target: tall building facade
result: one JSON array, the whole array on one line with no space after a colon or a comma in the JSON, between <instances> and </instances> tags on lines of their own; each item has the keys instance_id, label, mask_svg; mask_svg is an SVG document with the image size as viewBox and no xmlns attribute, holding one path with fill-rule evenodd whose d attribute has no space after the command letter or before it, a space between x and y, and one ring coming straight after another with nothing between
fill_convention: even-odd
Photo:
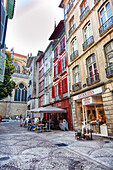
<instances>
[{"instance_id":1,"label":"tall building facade","mask_svg":"<svg viewBox=\"0 0 113 170\"><path fill-rule=\"evenodd\" d=\"M67 58L66 48L65 33L64 20L61 20L54 30L54 31L50 37L49 40L53 40L53 50L54 54L53 63L53 73L54 71L53 80L52 93L52 97L54 100L52 104L52 106L64 109L66 109L66 114L56 114L57 118L60 119L60 117L61 117L67 120L69 125L70 130L71 128L71 118L70 103L70 99L68 75Z\"/></svg>"},{"instance_id":2,"label":"tall building facade","mask_svg":"<svg viewBox=\"0 0 113 170\"><path fill-rule=\"evenodd\" d=\"M64 13L66 28L66 34L67 40L66 38L68 53L68 65L70 77L70 82L71 100L73 109L74 117L75 130L79 129L83 129L85 127L89 127L93 128L94 132L99 133L106 135L113 135L113 1L111 0L62 0L59 6L64 9Z\"/></svg>"}]
</instances>

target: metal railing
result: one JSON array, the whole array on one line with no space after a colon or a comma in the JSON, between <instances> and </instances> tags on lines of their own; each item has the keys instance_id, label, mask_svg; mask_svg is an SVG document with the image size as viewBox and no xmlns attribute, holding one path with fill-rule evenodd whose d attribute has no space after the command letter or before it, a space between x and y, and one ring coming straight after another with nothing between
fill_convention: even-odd
<instances>
[{"instance_id":1,"label":"metal railing","mask_svg":"<svg viewBox=\"0 0 113 170\"><path fill-rule=\"evenodd\" d=\"M107 28L109 28L113 23L113 16L111 16L99 29L100 36Z\"/></svg>"},{"instance_id":2,"label":"metal railing","mask_svg":"<svg viewBox=\"0 0 113 170\"><path fill-rule=\"evenodd\" d=\"M106 70L106 76L108 77L112 77L113 75L113 65L110 65L112 66L108 66L105 70Z\"/></svg>"},{"instance_id":3,"label":"metal railing","mask_svg":"<svg viewBox=\"0 0 113 170\"><path fill-rule=\"evenodd\" d=\"M74 59L74 58L78 56L78 50L74 51L70 56L70 61Z\"/></svg>"},{"instance_id":4,"label":"metal railing","mask_svg":"<svg viewBox=\"0 0 113 170\"><path fill-rule=\"evenodd\" d=\"M86 47L87 47L94 42L94 40L93 36L90 36L83 44L83 49L84 51Z\"/></svg>"},{"instance_id":5,"label":"metal railing","mask_svg":"<svg viewBox=\"0 0 113 170\"><path fill-rule=\"evenodd\" d=\"M65 47L64 45L61 49L60 47L59 53L61 53L65 48Z\"/></svg>"},{"instance_id":6,"label":"metal railing","mask_svg":"<svg viewBox=\"0 0 113 170\"><path fill-rule=\"evenodd\" d=\"M74 23L72 27L71 27L69 31L69 36L74 29L75 27L75 25Z\"/></svg>"},{"instance_id":7,"label":"metal railing","mask_svg":"<svg viewBox=\"0 0 113 170\"><path fill-rule=\"evenodd\" d=\"M84 17L89 10L89 6L87 6L80 16L80 20Z\"/></svg>"},{"instance_id":8,"label":"metal railing","mask_svg":"<svg viewBox=\"0 0 113 170\"><path fill-rule=\"evenodd\" d=\"M98 82L100 80L99 77L99 73L95 74L87 78L86 79L87 85L88 85Z\"/></svg>"}]
</instances>

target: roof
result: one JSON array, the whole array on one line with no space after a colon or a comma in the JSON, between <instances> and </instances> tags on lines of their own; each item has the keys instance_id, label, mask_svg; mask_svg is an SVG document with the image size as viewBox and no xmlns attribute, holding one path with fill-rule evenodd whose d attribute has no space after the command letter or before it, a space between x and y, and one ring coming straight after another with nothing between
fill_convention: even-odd
<instances>
[{"instance_id":1,"label":"roof","mask_svg":"<svg viewBox=\"0 0 113 170\"><path fill-rule=\"evenodd\" d=\"M14 52L14 56L18 56L24 58L28 59L27 58L27 56L21 54L15 53Z\"/></svg>"},{"instance_id":2,"label":"roof","mask_svg":"<svg viewBox=\"0 0 113 170\"><path fill-rule=\"evenodd\" d=\"M61 20L57 26L52 34L49 39L49 40L53 40L57 39L58 36L61 31L64 27L64 20Z\"/></svg>"},{"instance_id":3,"label":"roof","mask_svg":"<svg viewBox=\"0 0 113 170\"><path fill-rule=\"evenodd\" d=\"M63 8L63 1L65 0L62 0L59 6L59 7Z\"/></svg>"}]
</instances>

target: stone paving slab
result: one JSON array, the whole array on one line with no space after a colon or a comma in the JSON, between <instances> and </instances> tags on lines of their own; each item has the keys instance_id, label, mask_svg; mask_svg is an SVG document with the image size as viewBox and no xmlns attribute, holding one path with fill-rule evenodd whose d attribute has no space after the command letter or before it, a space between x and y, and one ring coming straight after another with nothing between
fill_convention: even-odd
<instances>
[{"instance_id":1,"label":"stone paving slab","mask_svg":"<svg viewBox=\"0 0 113 170\"><path fill-rule=\"evenodd\" d=\"M26 129L28 128L19 127L19 122L12 122L10 123L0 124L0 170L113 170L113 141L105 138L93 137L93 140L87 140L83 141L79 140L75 140L75 133L72 131L55 131L40 133L33 132Z\"/></svg>"}]
</instances>

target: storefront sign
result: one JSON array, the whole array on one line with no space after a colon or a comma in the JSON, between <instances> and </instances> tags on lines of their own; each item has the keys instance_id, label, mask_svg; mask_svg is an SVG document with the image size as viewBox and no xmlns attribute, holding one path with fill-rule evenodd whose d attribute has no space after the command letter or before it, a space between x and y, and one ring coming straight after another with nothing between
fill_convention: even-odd
<instances>
[{"instance_id":1,"label":"storefront sign","mask_svg":"<svg viewBox=\"0 0 113 170\"><path fill-rule=\"evenodd\" d=\"M82 99L82 105L88 105L93 103L92 97L90 97Z\"/></svg>"},{"instance_id":2,"label":"storefront sign","mask_svg":"<svg viewBox=\"0 0 113 170\"><path fill-rule=\"evenodd\" d=\"M88 91L84 93L82 93L73 97L73 100L77 100L88 97L98 94L102 93L102 87L99 87L99 88L89 91Z\"/></svg>"}]
</instances>

